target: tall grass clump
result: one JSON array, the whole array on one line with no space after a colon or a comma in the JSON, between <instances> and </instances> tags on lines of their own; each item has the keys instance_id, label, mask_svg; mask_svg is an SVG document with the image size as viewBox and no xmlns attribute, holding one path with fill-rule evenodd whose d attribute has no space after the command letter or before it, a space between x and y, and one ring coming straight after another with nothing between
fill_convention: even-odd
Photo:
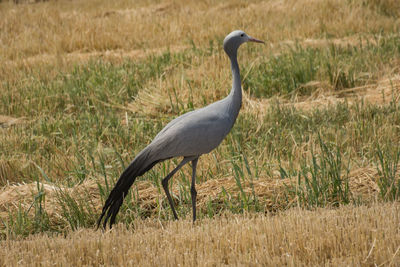
<instances>
[{"instance_id":1,"label":"tall grass clump","mask_svg":"<svg viewBox=\"0 0 400 267\"><path fill-rule=\"evenodd\" d=\"M289 186L287 187L289 195L297 197L297 201L298 205L308 208L331 206L337 206L350 203L353 198L349 189L349 166L344 161L342 157L342 153L339 147L327 144L322 140L321 136L318 136L318 142L320 153L316 153L315 151L311 151L311 161L304 160L297 174L297 184L294 186Z\"/></svg>"},{"instance_id":2,"label":"tall grass clump","mask_svg":"<svg viewBox=\"0 0 400 267\"><path fill-rule=\"evenodd\" d=\"M72 194L62 189L57 189L57 198L60 209L61 218L63 227L68 226L72 230L76 230L83 227L89 227L93 226L96 221L97 217L97 212L92 200L89 196L89 194L80 196L75 195L77 194Z\"/></svg>"},{"instance_id":3,"label":"tall grass clump","mask_svg":"<svg viewBox=\"0 0 400 267\"><path fill-rule=\"evenodd\" d=\"M376 162L375 162L378 173L377 183L380 190L380 196L382 200L387 201L391 201L398 200L400 196L400 178L398 168L400 157L400 150L398 144L384 146L384 147L378 144L376 150Z\"/></svg>"},{"instance_id":4,"label":"tall grass clump","mask_svg":"<svg viewBox=\"0 0 400 267\"><path fill-rule=\"evenodd\" d=\"M25 208L19 203L18 208L13 210L9 210L7 221L0 218L0 222L2 225L0 233L0 239L6 237L11 238L15 238L18 236L28 236L29 234L50 231L56 231L55 227L51 225L49 216L45 208L45 200L46 196L42 183L41 185L37 180L36 185L36 190L38 191L33 193L31 203L29 207Z\"/></svg>"}]
</instances>

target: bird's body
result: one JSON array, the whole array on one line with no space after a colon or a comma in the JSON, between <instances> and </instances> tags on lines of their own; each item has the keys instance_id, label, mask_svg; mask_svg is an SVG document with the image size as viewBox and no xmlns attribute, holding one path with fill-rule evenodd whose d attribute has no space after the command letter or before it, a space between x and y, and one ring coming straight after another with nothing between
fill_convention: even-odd
<instances>
[{"instance_id":1,"label":"bird's body","mask_svg":"<svg viewBox=\"0 0 400 267\"><path fill-rule=\"evenodd\" d=\"M155 138L149 146L160 152L158 156L162 159L179 156L194 156L208 153L218 146L229 132L234 124L237 116L231 116L230 110L229 99L225 98L208 106L185 114L173 120L165 126Z\"/></svg>"},{"instance_id":2,"label":"bird's body","mask_svg":"<svg viewBox=\"0 0 400 267\"><path fill-rule=\"evenodd\" d=\"M218 146L230 131L235 122L240 110L242 97L239 67L236 58L236 52L241 43L248 41L262 42L258 40L250 37L241 31L234 31L227 36L224 41L224 49L230 58L233 78L232 89L229 95L225 98L200 109L186 113L176 118L167 124L156 136L150 144L139 153L123 173L107 199L98 222L99 225L105 214L104 227L110 218L110 226L114 223L116 214L117 214L125 196L137 176L141 176L150 169L157 163L170 158L177 157L183 157L182 161L168 176L163 179L163 186L172 209L175 219L177 217L170 194L168 190L168 180L187 162L192 161L192 188L191 188L193 211L193 220L196 220L196 208L195 203L196 199L195 180L196 169L198 158L203 154L208 153Z\"/></svg>"}]
</instances>

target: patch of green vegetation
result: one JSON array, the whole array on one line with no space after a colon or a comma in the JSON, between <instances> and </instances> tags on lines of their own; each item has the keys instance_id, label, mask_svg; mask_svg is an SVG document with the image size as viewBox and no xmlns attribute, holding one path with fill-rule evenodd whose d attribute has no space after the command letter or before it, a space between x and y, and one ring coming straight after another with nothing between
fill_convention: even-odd
<instances>
[{"instance_id":1,"label":"patch of green vegetation","mask_svg":"<svg viewBox=\"0 0 400 267\"><path fill-rule=\"evenodd\" d=\"M283 106L278 103L271 105L262 120L248 113L240 115L232 132L232 136L237 140L243 153L249 153L252 157L265 159L265 168L269 161L281 160L288 162L296 161L296 151L302 148L309 152L320 134L324 141L337 144L342 150L347 152L351 157L368 161L374 158L375 152L373 144L386 140L398 140L400 136L400 130L396 126L400 121L400 106L396 104L381 106L361 103L349 106L346 102L327 107L306 111L289 106ZM227 143L233 142L228 138Z\"/></svg>"},{"instance_id":2,"label":"patch of green vegetation","mask_svg":"<svg viewBox=\"0 0 400 267\"><path fill-rule=\"evenodd\" d=\"M126 60L121 65L102 61L91 61L85 65L76 66L70 73L61 73L51 81L39 76L29 76L19 84L3 84L3 92L0 96L0 101L5 104L0 106L0 114L11 114L16 117L26 117L29 122L22 126L9 129L14 137L13 143L6 139L1 142L2 157L6 158L19 153L42 168L52 181L55 176L64 176L66 181L78 182L92 175L93 162L90 157L100 145L108 149L105 156L106 165L111 165L116 152L121 154L121 150L135 150L143 147L161 126L161 122L148 122L144 119L132 120L128 126L120 125L126 111L119 109L132 101L138 90L142 88L150 81L157 78L168 68L186 59L184 54L176 54L166 53L160 56L152 56L143 61L134 62ZM22 170L21 174L33 180L42 176L37 168Z\"/></svg>"},{"instance_id":3,"label":"patch of green vegetation","mask_svg":"<svg viewBox=\"0 0 400 267\"><path fill-rule=\"evenodd\" d=\"M0 101L5 105L0 105L0 114L12 114L15 116L25 116L29 118L37 115L41 115L45 114L49 115L71 113L87 112L92 113L108 111L112 108L108 106L101 105L102 101L109 105L118 104L122 104L132 100L136 93L151 80L162 74L166 69L179 62L187 60L184 54L172 54L168 52L158 56L151 56L144 60L140 61L136 61L126 60L121 63L112 63L100 60L94 60L90 61L86 64L76 66L70 73L61 73L53 79L49 80L40 74L28 73L26 79L17 84L3 83L0 97Z\"/></svg>"},{"instance_id":4,"label":"patch of green vegetation","mask_svg":"<svg viewBox=\"0 0 400 267\"><path fill-rule=\"evenodd\" d=\"M375 81L380 73L385 69L393 69L394 62L400 58L400 37L396 36L384 37L378 36L373 40L359 40L359 44L354 46L341 46L333 44L319 48L305 47L298 44L277 55L272 55L252 68L244 83L244 90L251 90L252 95L256 97L270 97L274 95L288 95L292 94L309 95L315 90L315 87L306 83L317 81L326 83L335 90L340 90L364 85Z\"/></svg>"}]
</instances>

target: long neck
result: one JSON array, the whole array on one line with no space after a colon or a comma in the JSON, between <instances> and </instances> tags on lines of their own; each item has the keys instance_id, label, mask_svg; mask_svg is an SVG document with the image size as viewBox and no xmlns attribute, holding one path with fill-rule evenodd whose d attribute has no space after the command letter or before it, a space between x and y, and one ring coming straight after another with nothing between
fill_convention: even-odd
<instances>
[{"instance_id":1,"label":"long neck","mask_svg":"<svg viewBox=\"0 0 400 267\"><path fill-rule=\"evenodd\" d=\"M235 120L238 115L239 111L241 107L242 100L242 96L241 83L239 65L238 65L236 53L234 55L230 57L231 62L232 78L232 88L230 93L228 97L230 98L230 106L232 114Z\"/></svg>"}]
</instances>

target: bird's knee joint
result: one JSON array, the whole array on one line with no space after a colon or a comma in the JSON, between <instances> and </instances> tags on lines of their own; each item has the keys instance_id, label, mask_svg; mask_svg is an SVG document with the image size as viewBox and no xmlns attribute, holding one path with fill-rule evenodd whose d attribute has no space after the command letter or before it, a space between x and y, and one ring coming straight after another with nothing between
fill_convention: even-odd
<instances>
[{"instance_id":1,"label":"bird's knee joint","mask_svg":"<svg viewBox=\"0 0 400 267\"><path fill-rule=\"evenodd\" d=\"M169 187L168 186L168 180L167 179L163 179L162 182L162 186L165 188Z\"/></svg>"},{"instance_id":2,"label":"bird's knee joint","mask_svg":"<svg viewBox=\"0 0 400 267\"><path fill-rule=\"evenodd\" d=\"M197 191L196 191L195 187L191 187L191 194L196 196L197 195Z\"/></svg>"}]
</instances>

